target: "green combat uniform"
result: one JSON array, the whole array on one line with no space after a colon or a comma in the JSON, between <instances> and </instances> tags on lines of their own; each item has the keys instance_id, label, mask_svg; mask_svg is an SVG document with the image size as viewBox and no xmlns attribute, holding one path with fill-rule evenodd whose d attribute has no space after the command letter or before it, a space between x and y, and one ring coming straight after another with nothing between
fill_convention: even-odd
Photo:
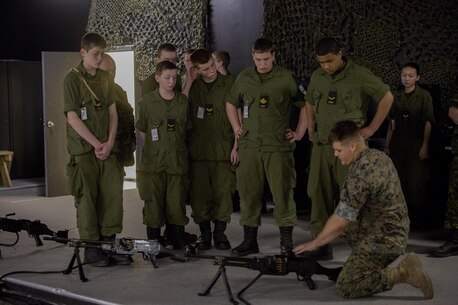
<instances>
[{"instance_id":1,"label":"green combat uniform","mask_svg":"<svg viewBox=\"0 0 458 305\"><path fill-rule=\"evenodd\" d=\"M118 115L118 127L116 137L115 146L112 150L116 152L117 161L123 166L131 166L135 164L134 154L136 143L134 115L134 111L131 105L129 104L126 92L124 91L122 87L115 83L115 89L117 97L116 103L116 107Z\"/></svg>"},{"instance_id":2,"label":"green combat uniform","mask_svg":"<svg viewBox=\"0 0 458 305\"><path fill-rule=\"evenodd\" d=\"M234 136L225 110L226 96L231 88L234 81L234 77L218 74L216 80L210 84L205 83L201 78L195 80L189 93L190 111L190 117L193 126L188 139L188 145L191 163L190 172L191 200L194 220L198 224L205 221L219 220L229 224L232 211L232 195L235 190L235 173L231 166L230 156L234 141Z\"/></svg>"},{"instance_id":3,"label":"green combat uniform","mask_svg":"<svg viewBox=\"0 0 458 305\"><path fill-rule=\"evenodd\" d=\"M406 204L395 168L389 157L382 152L374 149L365 149L350 165L346 179L341 192L340 201L335 211L336 214L351 222L341 237L350 245L352 251L339 276L336 285L337 293L346 298L356 298L370 295L392 289L393 284L389 280L387 266L404 253L407 243L409 228L409 222Z\"/></svg>"},{"instance_id":4,"label":"green combat uniform","mask_svg":"<svg viewBox=\"0 0 458 305\"><path fill-rule=\"evenodd\" d=\"M101 160L96 157L92 146L87 142L71 127L67 124L67 146L70 157L70 161L67 167L67 174L69 178L71 193L75 198L75 204L77 211L77 222L80 238L85 239L98 240L101 236L110 236L121 232L123 211L122 204L122 190L124 171L114 155L109 156L106 160ZM64 113L66 114L71 111L75 112L93 135L102 143L108 141L109 127L109 106L116 101L113 79L104 71L97 69L96 75L92 76L87 73L81 63L77 68L84 79L95 94L100 100L100 105L96 106L96 102L89 91L76 73L72 71L67 74L64 81Z\"/></svg>"},{"instance_id":5,"label":"green combat uniform","mask_svg":"<svg viewBox=\"0 0 458 305\"><path fill-rule=\"evenodd\" d=\"M287 140L285 134L290 125L290 118L291 106L297 89L296 84L290 72L275 65L270 72L265 74L258 74L255 68L248 68L241 72L234 83L229 95L228 102L241 109L243 122L243 134L238 142L240 163L236 171L237 187L240 195L241 209L241 225L251 227L258 227L261 223L262 196L266 177L270 187L275 205L273 214L279 227L292 227L297 223L296 208L293 197L293 188L295 187L296 177L294 166L293 152L295 145ZM297 107L305 104L297 103Z\"/></svg>"},{"instance_id":6,"label":"green combat uniform","mask_svg":"<svg viewBox=\"0 0 458 305\"><path fill-rule=\"evenodd\" d=\"M369 99L370 96L376 101L380 101L389 90L389 87L367 69L357 65L348 59L343 69L333 76L326 74L320 67L312 74L305 98L306 102L314 106L315 110L315 121L314 130L309 132L313 142L307 191L312 202L311 218L310 227L312 234L316 236L323 228L329 216L333 213L339 192L347 172L347 167L342 165L340 161L334 156L334 152L328 141L328 137L333 126L339 121L348 120L354 121L360 127L365 126Z\"/></svg>"},{"instance_id":7,"label":"green combat uniform","mask_svg":"<svg viewBox=\"0 0 458 305\"><path fill-rule=\"evenodd\" d=\"M432 125L434 122L432 98L428 92L417 85L415 89L411 94L406 95L403 91L397 93L395 97L393 116L394 122L394 128L390 143L389 142L390 155L397 170L408 207L412 222L417 221L424 224L427 212L426 208L429 203L429 199L428 185L430 181L430 170L428 160L420 160L419 153L423 143L425 123L429 121Z\"/></svg>"},{"instance_id":8,"label":"green combat uniform","mask_svg":"<svg viewBox=\"0 0 458 305\"><path fill-rule=\"evenodd\" d=\"M189 125L188 118L188 102L185 96L177 92L172 100L163 100L158 89L148 94L140 101L139 117L136 123L136 128L146 134L140 160L137 167L137 181L140 198L144 201L143 222L146 226L153 228L161 228L166 221L174 225L185 226L188 222L185 207L188 160L185 137Z\"/></svg>"},{"instance_id":9,"label":"green combat uniform","mask_svg":"<svg viewBox=\"0 0 458 305\"><path fill-rule=\"evenodd\" d=\"M149 93L154 91L158 89L159 85L155 78L155 74L154 72L149 76L143 80L142 84L141 95L142 98L146 96ZM175 85L174 90L177 92L181 92L182 88L182 86L181 77L178 75L176 84Z\"/></svg>"},{"instance_id":10,"label":"green combat uniform","mask_svg":"<svg viewBox=\"0 0 458 305\"><path fill-rule=\"evenodd\" d=\"M445 228L458 230L458 125L454 124L454 128L452 142L452 146L453 158L452 163L450 167L449 184L448 189L448 196L447 211L445 217Z\"/></svg>"}]
</instances>

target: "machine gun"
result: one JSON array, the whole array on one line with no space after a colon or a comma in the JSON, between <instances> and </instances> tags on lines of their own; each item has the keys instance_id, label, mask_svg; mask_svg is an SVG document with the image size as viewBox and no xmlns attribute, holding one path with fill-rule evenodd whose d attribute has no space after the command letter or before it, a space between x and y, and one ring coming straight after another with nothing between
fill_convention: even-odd
<instances>
[{"instance_id":1,"label":"machine gun","mask_svg":"<svg viewBox=\"0 0 458 305\"><path fill-rule=\"evenodd\" d=\"M84 274L80 254L80 248L100 248L103 250L108 251L114 254L127 255L132 255L136 253L141 253L144 260L151 262L156 269L158 266L156 257L158 256L161 251L160 244L155 240L148 240L129 238L116 238L111 241L103 241L79 239L72 239L56 237L44 237L45 240L51 240L62 243L66 243L69 247L74 247L74 253L67 268L63 273L68 274L72 272L76 260L81 282L87 282L88 280Z\"/></svg>"},{"instance_id":2,"label":"machine gun","mask_svg":"<svg viewBox=\"0 0 458 305\"><path fill-rule=\"evenodd\" d=\"M17 237L16 242L7 245L3 244L0 245L7 246L14 246L18 242L19 238L19 232L23 230L27 232L29 236L34 238L37 246L42 246L43 244L40 238L41 235L63 238L67 238L68 234L68 230L59 231L55 232L49 229L46 224L41 223L38 219L33 221L25 219L11 219L7 217L11 216L15 216L15 213L12 213L5 215L6 217L0 217L0 231L15 233ZM1 251L0 253L0 260L1 258Z\"/></svg>"},{"instance_id":3,"label":"machine gun","mask_svg":"<svg viewBox=\"0 0 458 305\"><path fill-rule=\"evenodd\" d=\"M317 288L311 277L316 274L326 275L330 281L336 281L339 274L342 268L326 268L319 264L316 260L293 256L283 256L279 255L259 257L251 257L247 258L241 257L215 256L201 255L189 255L197 258L212 259L214 264L219 266L218 270L214 277L204 292L197 294L200 296L207 296L218 279L222 274L224 284L229 301L233 304L239 304L233 297L226 273L225 266L241 267L259 271L259 275L237 293L237 297L245 304L250 305L247 301L242 298L242 294L258 280L263 275L286 275L292 272L296 273L297 279L305 282L310 290Z\"/></svg>"}]
</instances>

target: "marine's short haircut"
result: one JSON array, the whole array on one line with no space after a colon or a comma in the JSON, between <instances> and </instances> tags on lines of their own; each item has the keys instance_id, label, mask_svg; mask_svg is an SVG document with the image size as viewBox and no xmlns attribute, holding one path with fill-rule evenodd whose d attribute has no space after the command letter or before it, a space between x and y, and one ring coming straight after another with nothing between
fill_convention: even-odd
<instances>
[{"instance_id":1,"label":"marine's short haircut","mask_svg":"<svg viewBox=\"0 0 458 305\"><path fill-rule=\"evenodd\" d=\"M212 57L211 52L205 49L198 49L191 54L190 58L193 65L193 66L197 68L197 65L202 64L206 64Z\"/></svg>"},{"instance_id":2,"label":"marine's short haircut","mask_svg":"<svg viewBox=\"0 0 458 305\"><path fill-rule=\"evenodd\" d=\"M324 38L323 38L319 41L318 42L315 47L315 55L318 56L323 56L330 53L334 54L338 54L341 50L341 47L337 40L331 37L326 37Z\"/></svg>"},{"instance_id":3,"label":"marine's short haircut","mask_svg":"<svg viewBox=\"0 0 458 305\"><path fill-rule=\"evenodd\" d=\"M161 62L156 65L155 75L161 75L163 71L168 70L177 70L177 66L173 63L169 61L166 60L166 61Z\"/></svg>"},{"instance_id":4,"label":"marine's short haircut","mask_svg":"<svg viewBox=\"0 0 458 305\"><path fill-rule=\"evenodd\" d=\"M274 51L273 45L272 43L269 39L265 38L259 38L253 43L252 52L255 53L262 53L269 52L273 53Z\"/></svg>"},{"instance_id":5,"label":"marine's short haircut","mask_svg":"<svg viewBox=\"0 0 458 305\"><path fill-rule=\"evenodd\" d=\"M92 32L87 32L81 39L81 43L80 41L81 49L88 51L94 47L100 47L104 49L108 46L107 45L106 42L102 36L96 33Z\"/></svg>"},{"instance_id":6,"label":"marine's short haircut","mask_svg":"<svg viewBox=\"0 0 458 305\"><path fill-rule=\"evenodd\" d=\"M402 67L403 70L406 67L410 67L415 69L418 76L419 74L420 76L420 68L418 64L413 62L409 62L405 64Z\"/></svg>"},{"instance_id":7,"label":"marine's short haircut","mask_svg":"<svg viewBox=\"0 0 458 305\"><path fill-rule=\"evenodd\" d=\"M356 139L361 136L360 129L355 122L347 120L343 121L341 121L336 123L332 129L328 138L329 144L331 144L335 142L339 142L343 143L349 141L347 140L352 140Z\"/></svg>"},{"instance_id":8,"label":"marine's short haircut","mask_svg":"<svg viewBox=\"0 0 458 305\"><path fill-rule=\"evenodd\" d=\"M227 69L227 68L229 65L231 60L229 52L222 50L216 50L218 51L214 51L213 54L217 59L221 61L223 66Z\"/></svg>"}]
</instances>

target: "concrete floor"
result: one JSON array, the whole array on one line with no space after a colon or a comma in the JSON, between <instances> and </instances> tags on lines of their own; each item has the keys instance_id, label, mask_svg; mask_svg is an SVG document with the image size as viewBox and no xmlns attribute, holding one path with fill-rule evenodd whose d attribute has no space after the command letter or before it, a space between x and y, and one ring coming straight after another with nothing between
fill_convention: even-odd
<instances>
[{"instance_id":1,"label":"concrete floor","mask_svg":"<svg viewBox=\"0 0 458 305\"><path fill-rule=\"evenodd\" d=\"M140 254L135 254L133 265L105 268L83 267L89 282L84 283L79 280L77 269L67 276L61 273L53 274L17 274L6 277L8 281L40 285L45 289L60 293L72 293L78 296L89 298L103 304L216 304L229 304L221 278L207 297L198 296L208 285L218 269L211 260L201 259L191 259L185 263L178 262L165 258L159 260L159 267L155 268L149 263L143 261ZM357 300L345 300L335 294L335 284L322 275L312 277L317 285L316 290L308 290L303 283L296 280L295 273L284 276L264 276L244 294L244 299L253 304L277 305L312 304L402 304L456 304L458 297L456 282L458 278L458 256L439 259L426 256L430 249L443 243L444 232L428 231L430 232L411 232L409 240L408 251L418 253L433 282L436 296L431 300L424 300L420 291L406 284L396 285L393 290L368 298ZM69 196L53 198L30 196L2 196L0 198L0 216L14 212L16 219L40 220L52 230L70 229L70 237L77 237L73 199ZM13 247L0 247L3 258L0 262L0 276L6 273L19 270L42 271L60 271L66 268L73 254L73 248L50 241L44 241L44 246L36 248L34 240L21 231L19 243ZM145 229L141 222L142 203L138 196L136 189L124 191L124 230L121 235L125 237L146 238ZM260 256L277 254L279 250L279 232L271 215L264 215L259 233ZM257 275L256 271L235 267L227 267L227 274L234 296ZM349 248L338 240L334 245L334 260L322 264L331 267L341 266L349 254ZM239 214L235 212L227 233L234 247L240 242L242 237L242 229L238 224ZM311 239L307 229L308 221L305 216L300 219L294 233L295 244ZM12 243L15 239L15 235L7 232L0 232L0 243ZM229 251L220 251L212 249L204 253L212 255L229 255ZM188 232L198 233L198 228L191 220L187 228Z\"/></svg>"}]
</instances>

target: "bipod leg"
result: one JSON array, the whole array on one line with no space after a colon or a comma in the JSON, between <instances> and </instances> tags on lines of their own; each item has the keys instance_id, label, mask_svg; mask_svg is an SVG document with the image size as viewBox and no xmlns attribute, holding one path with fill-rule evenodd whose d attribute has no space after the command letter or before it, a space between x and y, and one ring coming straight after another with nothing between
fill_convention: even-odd
<instances>
[{"instance_id":1,"label":"bipod leg","mask_svg":"<svg viewBox=\"0 0 458 305\"><path fill-rule=\"evenodd\" d=\"M69 274L72 272L75 261L76 260L79 273L80 279L82 282L86 282L89 280L85 277L84 272L81 260L79 251L79 247L75 247L74 252L74 253L67 268L63 273L64 274Z\"/></svg>"},{"instance_id":2,"label":"bipod leg","mask_svg":"<svg viewBox=\"0 0 458 305\"><path fill-rule=\"evenodd\" d=\"M207 296L221 275L223 276L223 283L225 287L226 293L229 300L232 304L237 305L238 303L234 298L231 291L226 272L225 266L220 266L217 272L208 286L204 292L198 293L199 296Z\"/></svg>"},{"instance_id":3,"label":"bipod leg","mask_svg":"<svg viewBox=\"0 0 458 305\"><path fill-rule=\"evenodd\" d=\"M238 292L237 297L246 305L250 305L250 303L245 300L242 296L242 294L256 282L263 274L261 271L252 281L241 290Z\"/></svg>"},{"instance_id":4,"label":"bipod leg","mask_svg":"<svg viewBox=\"0 0 458 305\"><path fill-rule=\"evenodd\" d=\"M297 280L300 281L305 281L309 289L310 290L314 290L316 289L316 285L311 276L309 275L297 275Z\"/></svg>"}]
</instances>

